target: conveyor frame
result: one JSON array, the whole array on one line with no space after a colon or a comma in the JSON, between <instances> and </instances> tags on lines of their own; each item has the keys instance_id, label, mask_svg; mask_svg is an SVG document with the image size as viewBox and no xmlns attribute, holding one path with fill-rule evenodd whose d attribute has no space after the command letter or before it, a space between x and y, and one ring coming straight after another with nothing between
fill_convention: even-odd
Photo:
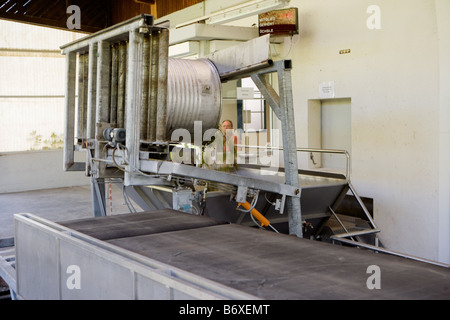
<instances>
[{"instance_id":1,"label":"conveyor frame","mask_svg":"<svg viewBox=\"0 0 450 320\"><path fill-rule=\"evenodd\" d=\"M200 217L180 212L171 212L172 217L166 218L167 213L147 212L117 216L68 221L56 223L28 214L15 215L16 245L17 297L21 299L196 299L243 299L250 300L267 299L450 299L450 294L448 265L434 265L381 253L329 244L237 225L212 222L205 217ZM373 267L378 267L378 291L371 286L375 275L371 273ZM79 269L79 287L73 287L73 283L75 267ZM186 224L186 219L195 222Z\"/></svg>"},{"instance_id":2,"label":"conveyor frame","mask_svg":"<svg viewBox=\"0 0 450 320\"><path fill-rule=\"evenodd\" d=\"M148 258L99 240L63 226L31 214L16 214L15 218L17 290L17 299L81 299L85 300L108 299L112 300L137 299L175 300L180 299L206 299L210 300L225 299L259 299L253 296L155 260ZM72 290L66 284L71 274L67 270L70 265L79 266L84 277L82 290Z\"/></svg>"}]
</instances>

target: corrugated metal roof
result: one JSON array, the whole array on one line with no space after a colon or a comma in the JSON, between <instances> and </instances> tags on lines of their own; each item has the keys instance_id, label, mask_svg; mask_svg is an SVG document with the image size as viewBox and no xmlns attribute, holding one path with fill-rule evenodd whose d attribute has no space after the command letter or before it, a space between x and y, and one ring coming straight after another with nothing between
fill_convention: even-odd
<instances>
[{"instance_id":1,"label":"corrugated metal roof","mask_svg":"<svg viewBox=\"0 0 450 320\"><path fill-rule=\"evenodd\" d=\"M79 6L82 14L81 25L82 32L94 32L112 25L129 19L141 14L151 14L157 18L202 2L204 0L94 0L4 0L0 0L0 19L5 19L67 29L66 22L71 13L67 14L67 7L71 5L75 5Z\"/></svg>"},{"instance_id":2,"label":"corrugated metal roof","mask_svg":"<svg viewBox=\"0 0 450 320\"><path fill-rule=\"evenodd\" d=\"M109 14L108 7L109 1L105 0L98 0L94 1L84 0L58 0L54 1L42 0L0 0L0 18L37 24L67 29L67 19L72 15L67 13L67 9L69 5L76 5L80 7L82 17L81 22L82 26L81 30L85 32L94 32L102 29L108 26L108 20Z\"/></svg>"}]
</instances>

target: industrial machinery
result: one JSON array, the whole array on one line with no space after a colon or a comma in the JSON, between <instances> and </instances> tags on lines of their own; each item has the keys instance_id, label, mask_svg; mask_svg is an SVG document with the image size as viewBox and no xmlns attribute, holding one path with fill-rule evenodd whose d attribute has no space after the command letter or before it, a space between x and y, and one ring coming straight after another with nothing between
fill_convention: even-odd
<instances>
[{"instance_id":1,"label":"industrial machinery","mask_svg":"<svg viewBox=\"0 0 450 320\"><path fill-rule=\"evenodd\" d=\"M308 225L316 228L329 217L341 199L351 187L348 176L336 175L298 174L297 152L328 151L298 149L296 145L290 73L291 61L272 61L269 57L269 36L261 37L240 46L212 53L207 59L168 59L168 28L153 25L151 16L142 16L62 47L63 52L67 57L66 131L64 161L64 170L85 170L92 180L95 216L105 216L105 199L104 182L116 179L123 183L125 193L135 199L146 210L168 208L205 214L225 221L249 220L253 215L247 215L247 220L239 213L255 211L257 206L275 203L264 210L263 215L273 215L277 221L287 223L283 229L302 238L304 232L313 235ZM239 146L228 159L222 154L220 137L216 140L221 110L221 82L250 76L256 84L281 122L283 147ZM74 150L85 150L88 156L85 163L74 163ZM250 164L245 161L246 151L254 147L260 157ZM278 76L278 89L273 89L266 76L273 73ZM238 203L251 203L251 208L235 210ZM210 170L228 168L229 159L238 163L230 170ZM378 231L364 206L372 230ZM318 219L316 226L307 223L306 219ZM280 167L278 159L279 153L283 161ZM346 151L332 151L339 152L348 157Z\"/></svg>"},{"instance_id":2,"label":"industrial machinery","mask_svg":"<svg viewBox=\"0 0 450 320\"><path fill-rule=\"evenodd\" d=\"M143 15L63 46L62 51L66 56L66 125L64 155L64 171L84 171L91 180L94 218L53 223L29 214L16 215L17 294L20 298L43 299L190 299L326 299L338 296L342 298L400 298L395 284L385 286L382 293L366 289L367 267L373 265L381 266L392 280L407 268L406 277L422 276L427 281L409 282L402 296L431 298L450 293L441 280L448 280L448 269L433 265L422 269L422 262L364 251L349 246L387 251L378 246L375 236L379 231L368 209L350 182L350 160L347 151L297 148L290 72L291 60L274 61L269 58L269 36L264 36L196 60L168 58L168 25L154 23L152 16ZM281 123L282 147L272 140L272 146L236 145L225 153L218 128L222 107L222 82L250 76ZM316 172L298 169L298 153L335 153L347 158L346 174ZM106 215L105 183L116 183L122 187L125 201L129 204L130 214L111 216ZM359 206L359 226L351 231L337 215L349 194ZM75 162L76 151L86 151L86 162ZM331 232L330 217L336 220L343 232ZM74 269L83 279L79 287L71 276ZM275 75L277 86L272 87L267 75ZM249 161L248 150L259 156ZM138 213L131 200L144 211ZM330 245L332 241L346 246Z\"/></svg>"}]
</instances>

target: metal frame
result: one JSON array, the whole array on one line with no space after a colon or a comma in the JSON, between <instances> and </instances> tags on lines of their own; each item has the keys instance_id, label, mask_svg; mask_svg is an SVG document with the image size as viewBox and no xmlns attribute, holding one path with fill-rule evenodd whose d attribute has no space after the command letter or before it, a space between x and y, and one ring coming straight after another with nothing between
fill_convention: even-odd
<instances>
[{"instance_id":1,"label":"metal frame","mask_svg":"<svg viewBox=\"0 0 450 320\"><path fill-rule=\"evenodd\" d=\"M222 82L247 77L251 77L281 123L283 147L284 163L284 183L201 168L169 161L169 148L171 144L166 137L167 109L168 29L164 27L154 26L152 16L143 15L61 47L67 56L66 63L66 123L64 157L64 170L86 170L86 174L91 177L94 216L105 216L105 179L123 178L124 186L130 186L170 184L172 177L205 180L233 186L237 202L245 203L247 192L252 189L272 192L281 195L286 204L290 234L303 237L303 223L300 198L302 188L299 184L297 151L343 153L347 158L346 178L349 183L350 165L348 152L341 150L300 149L296 145L296 138L291 76L291 60L273 61L269 58L270 36L263 36L234 47L215 52L208 57L216 67ZM109 127L121 127L122 123L126 131L126 154L121 155L124 166L117 165L115 154L104 150L107 143L102 132ZM165 149L166 159L156 160L140 149L142 143ZM87 164L74 162L74 150L87 150ZM78 105L75 98L76 71L77 53L79 56L79 82ZM268 74L278 75L278 90L272 87L268 79ZM115 43L127 41L127 47L120 45L118 49L112 47ZM125 104L121 106L122 99L115 100L116 95L122 98L126 97ZM76 130L78 137L78 145L74 144ZM367 209L363 208L374 226ZM75 131L75 116L77 112L77 127ZM116 107L118 120L114 118ZM88 83L82 82L87 75Z\"/></svg>"},{"instance_id":2,"label":"metal frame","mask_svg":"<svg viewBox=\"0 0 450 320\"><path fill-rule=\"evenodd\" d=\"M292 67L290 60L276 61L272 66L252 74L251 77L255 84L266 99L276 115L281 122L282 132L285 176L286 184L296 187L299 187L298 175L297 150L295 127L291 78L290 71ZM294 234L299 237L303 237L303 223L301 213L301 208L300 199L295 197L289 196L286 200L287 209L289 216L289 233ZM277 72L278 77L279 95L275 92L267 80L266 74Z\"/></svg>"},{"instance_id":3,"label":"metal frame","mask_svg":"<svg viewBox=\"0 0 450 320\"><path fill-rule=\"evenodd\" d=\"M151 87L158 92L151 92L156 98L156 107L158 111L158 116L156 130L156 140L165 141L165 118L167 87L164 83L167 79L167 72L168 28L153 25L153 17L149 15L142 15L129 20L77 41L68 44L61 47L62 53L66 55L66 71L64 165L64 171L77 171L88 170L97 177L104 177L109 175L105 171L106 164L93 166L96 168L86 168L84 163L74 161L74 150L93 150L92 158L100 159L105 157L103 146L98 143L103 140L103 132L106 127L119 125L128 127L129 135L132 136L134 104L139 103L140 95L144 90L142 86L148 83L142 74L144 59L144 54L151 55L152 71L158 75L153 79L159 83ZM126 98L124 106L116 106L111 100L111 91L118 88L111 86L110 71L118 66L112 63L113 58L119 60L121 79L119 79L122 91L114 94L120 94ZM111 108L119 107L118 114L123 115L128 114L127 123L120 119L114 119L111 115ZM79 71L78 105L76 101L76 73L77 55L80 55ZM127 43L128 53L125 59L122 45L117 52L113 46L119 43ZM130 142L128 148L133 151L136 144L139 144L139 135L136 141ZM87 88L81 84L83 76L87 76ZM147 50L151 41L152 53L148 50L144 52L144 45ZM74 145L75 133L77 133L78 145ZM75 116L77 112L77 130L75 130ZM86 162L91 165L88 158ZM82 74L82 70L88 72Z\"/></svg>"},{"instance_id":4,"label":"metal frame","mask_svg":"<svg viewBox=\"0 0 450 320\"><path fill-rule=\"evenodd\" d=\"M16 251L17 293L19 299L171 299L233 299L260 300L257 297L196 275L191 273L99 240L31 214L15 214ZM76 265L80 267L84 285L78 290L70 290L66 285L69 275L66 270L69 265ZM33 258L36 247L47 248L37 260Z\"/></svg>"},{"instance_id":5,"label":"metal frame","mask_svg":"<svg viewBox=\"0 0 450 320\"><path fill-rule=\"evenodd\" d=\"M14 267L15 265L15 252L14 245L10 247L0 248L0 276L8 285L11 299L14 300L16 299L16 293L17 289L16 280L16 271Z\"/></svg>"},{"instance_id":6,"label":"metal frame","mask_svg":"<svg viewBox=\"0 0 450 320\"><path fill-rule=\"evenodd\" d=\"M151 173L157 175L177 176L202 179L237 186L237 202L244 202L248 188L274 192L286 197L287 210L289 217L289 232L302 238L302 223L300 199L301 190L299 186L295 134L295 124L293 108L291 79L290 74L291 64L289 60L270 62L269 67L265 62L258 68L254 66L245 72L240 72L236 77L245 77L250 75L276 113L282 124L285 179L285 184L273 183L260 179L245 177L227 173L208 170L171 162L141 159L136 144L138 138L140 115L136 110L138 104L133 104L134 108L126 109L133 118L128 117L130 126L134 122L134 129L131 134L127 134L127 148L129 152L129 165L125 173L124 185L140 185L153 183L152 177L146 177L138 172ZM279 96L266 80L266 74L277 72L278 75L279 89ZM225 76L230 79L228 71Z\"/></svg>"},{"instance_id":7,"label":"metal frame","mask_svg":"<svg viewBox=\"0 0 450 320\"><path fill-rule=\"evenodd\" d=\"M123 177L123 173L107 167L105 147L106 142L103 136L104 130L110 127L128 128L127 133L130 137L127 142L127 148L133 153L138 152L140 137L136 132L133 114L144 108L143 98L147 101L151 100L151 104L156 110L158 119L152 119L156 125L149 137L154 140L165 141L166 119L168 42L168 29L163 25L154 25L152 15L141 15L61 47L62 51L66 56L65 132L63 158L65 171L85 171L91 178L93 206L94 216L105 216L105 200L104 179ZM75 151L86 151L86 162L75 162ZM76 70L78 60L78 79L76 79ZM75 92L78 80L78 93Z\"/></svg>"},{"instance_id":8,"label":"metal frame","mask_svg":"<svg viewBox=\"0 0 450 320\"><path fill-rule=\"evenodd\" d=\"M301 192L298 181L292 95L290 74L291 64L289 60L274 63L268 58L269 36L261 37L243 44L247 47L264 47L263 53L258 53L257 57L249 56L242 62L237 52L249 52L237 49L229 50L224 54L214 54L209 58L216 66L221 65L221 59L227 59L226 67L221 74L222 81L251 75L282 122L286 181L282 184L174 163L168 161L150 160L141 157L140 146L142 139L141 132L146 120L142 111L145 107L149 94L156 99L156 124L153 128L155 137L145 142L168 148L169 143L166 138L167 102L168 29L154 26L151 16L143 15L61 47L66 57L66 122L64 156L64 170L86 170L87 175L91 176L95 216L104 215L104 179L119 177L123 176L124 186L152 184L159 183L161 175L169 178L173 175L219 182L237 187L237 201L244 202L248 189L254 188L278 193L286 198L291 233L302 237L302 225L300 199ZM110 46L117 41L128 41L126 84L126 97L125 116L127 163L117 175L117 168L108 171L108 165L114 161L105 149L106 142L103 137L103 131L112 125L111 108L114 108L111 97L111 70L118 66L112 63L117 54ZM265 77L267 73L278 73L280 95L266 82ZM86 166L82 163L74 162L74 153L75 149L88 151ZM79 64L79 89L77 110L75 94L77 54L84 55ZM80 83L86 71L86 63L88 80L87 91ZM75 132L85 134L75 146ZM149 43L147 34L156 35ZM77 112L78 127L75 131L75 116ZM145 55L151 53L150 64L148 59ZM86 104L80 99L86 97ZM85 116L87 123L82 123ZM88 65L85 61L88 54Z\"/></svg>"}]
</instances>

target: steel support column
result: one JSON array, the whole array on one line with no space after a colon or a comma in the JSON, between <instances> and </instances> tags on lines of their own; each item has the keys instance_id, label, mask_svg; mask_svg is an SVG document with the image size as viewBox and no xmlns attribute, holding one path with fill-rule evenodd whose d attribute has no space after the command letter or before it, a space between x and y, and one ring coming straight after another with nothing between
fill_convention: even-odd
<instances>
[{"instance_id":1,"label":"steel support column","mask_svg":"<svg viewBox=\"0 0 450 320\"><path fill-rule=\"evenodd\" d=\"M299 187L298 174L297 148L296 143L295 122L293 106L292 87L290 70L292 61L286 60L274 62L273 66L259 70L251 75L252 79L281 122L282 128L283 153L284 157L285 179L286 184L295 187ZM300 197L292 197L288 196L286 200L287 209L289 216L289 233L302 238L303 234ZM279 95L267 81L266 74L276 72L278 76Z\"/></svg>"},{"instance_id":2,"label":"steel support column","mask_svg":"<svg viewBox=\"0 0 450 320\"><path fill-rule=\"evenodd\" d=\"M299 186L298 175L298 165L296 147L297 149L296 143L295 120L293 106L292 87L290 69L284 66L278 68L278 77L280 97L280 104L282 116L282 130L285 173L286 184L297 187ZM294 234L299 237L303 237L302 226L301 207L300 198L288 197L286 200L287 209L289 214L289 233Z\"/></svg>"},{"instance_id":3,"label":"steel support column","mask_svg":"<svg viewBox=\"0 0 450 320\"><path fill-rule=\"evenodd\" d=\"M70 170L70 169L74 162L74 142L73 135L74 137L75 106L75 98L76 64L76 53L69 53L66 57L66 82L65 87L66 92L65 97L65 122L64 145L64 151L63 155L64 159L64 170Z\"/></svg>"},{"instance_id":4,"label":"steel support column","mask_svg":"<svg viewBox=\"0 0 450 320\"><path fill-rule=\"evenodd\" d=\"M125 185L129 185L130 175L134 173L139 166L140 125L141 111L140 113L142 93L141 81L143 70L143 51L144 35L137 30L130 30L129 35L128 66L127 75L126 115L126 119L125 126L127 131L126 134L126 144L128 152L128 168L125 174Z\"/></svg>"},{"instance_id":5,"label":"steel support column","mask_svg":"<svg viewBox=\"0 0 450 320\"><path fill-rule=\"evenodd\" d=\"M105 184L104 179L97 179L92 176L91 177L91 192L93 207L93 211L94 217L97 217L106 216L106 203L105 198L106 200L105 193L106 195Z\"/></svg>"},{"instance_id":6,"label":"steel support column","mask_svg":"<svg viewBox=\"0 0 450 320\"><path fill-rule=\"evenodd\" d=\"M74 145L75 123L75 113L76 101L75 97L76 75L76 53L72 52L67 54L66 59L65 100L65 116L64 139L63 157L64 161L63 170L68 171L77 171L84 170L85 164L81 162L75 162L74 155Z\"/></svg>"}]
</instances>

